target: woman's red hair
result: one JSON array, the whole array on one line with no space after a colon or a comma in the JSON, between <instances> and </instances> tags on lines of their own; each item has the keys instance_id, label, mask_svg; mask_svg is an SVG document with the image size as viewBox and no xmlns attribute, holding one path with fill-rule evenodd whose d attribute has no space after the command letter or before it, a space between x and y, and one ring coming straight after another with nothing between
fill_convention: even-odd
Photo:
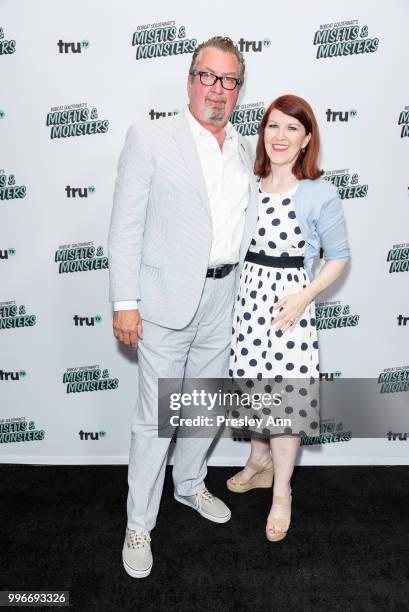
<instances>
[{"instance_id":1,"label":"woman's red hair","mask_svg":"<svg viewBox=\"0 0 409 612\"><path fill-rule=\"evenodd\" d=\"M302 98L297 96L288 94L279 97L274 100L265 112L259 126L259 133L256 151L256 158L254 166L254 173L264 179L270 172L270 160L265 149L264 138L264 133L270 114L273 109L277 109L285 114L295 118L303 125L307 134L311 134L311 138L305 150L305 153L300 152L293 166L292 171L295 177L300 180L305 179L316 179L323 174L323 170L319 169L317 162L320 149L320 141L318 127L316 119L312 109L308 103Z\"/></svg>"}]
</instances>

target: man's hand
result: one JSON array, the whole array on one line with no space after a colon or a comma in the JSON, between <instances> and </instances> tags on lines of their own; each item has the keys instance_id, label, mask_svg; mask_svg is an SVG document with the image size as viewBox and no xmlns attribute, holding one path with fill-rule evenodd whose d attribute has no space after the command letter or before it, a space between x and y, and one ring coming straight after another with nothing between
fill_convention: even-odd
<instances>
[{"instance_id":1,"label":"man's hand","mask_svg":"<svg viewBox=\"0 0 409 612\"><path fill-rule=\"evenodd\" d=\"M132 348L137 348L138 340L143 338L142 320L138 309L132 309L130 310L122 310L114 312L113 321L113 332L115 337L124 344Z\"/></svg>"}]
</instances>

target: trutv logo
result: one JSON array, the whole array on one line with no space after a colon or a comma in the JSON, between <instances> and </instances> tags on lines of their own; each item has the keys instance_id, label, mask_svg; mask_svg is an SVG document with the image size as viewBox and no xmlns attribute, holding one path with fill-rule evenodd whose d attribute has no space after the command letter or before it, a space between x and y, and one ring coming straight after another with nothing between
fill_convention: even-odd
<instances>
[{"instance_id":1,"label":"trutv logo","mask_svg":"<svg viewBox=\"0 0 409 612\"><path fill-rule=\"evenodd\" d=\"M358 113L356 109L353 109L349 111L334 111L331 109L327 109L326 116L327 122L334 122L338 121L343 122L347 122L351 119L357 118Z\"/></svg>"},{"instance_id":2,"label":"trutv logo","mask_svg":"<svg viewBox=\"0 0 409 612\"><path fill-rule=\"evenodd\" d=\"M79 327L88 326L93 326L96 324L94 323L99 323L103 320L102 319L101 315L97 315L92 317L88 317L76 315L74 315L73 318L74 324L76 327L81 326Z\"/></svg>"},{"instance_id":3,"label":"trutv logo","mask_svg":"<svg viewBox=\"0 0 409 612\"><path fill-rule=\"evenodd\" d=\"M88 440L98 440L106 436L106 432L105 431L93 432L85 432L82 430L78 432L81 441Z\"/></svg>"},{"instance_id":4,"label":"trutv logo","mask_svg":"<svg viewBox=\"0 0 409 612\"><path fill-rule=\"evenodd\" d=\"M80 42L65 42L60 39L57 43L58 49L60 54L77 53L82 53L82 49L87 49L90 47L90 43L87 39Z\"/></svg>"},{"instance_id":5,"label":"trutv logo","mask_svg":"<svg viewBox=\"0 0 409 612\"><path fill-rule=\"evenodd\" d=\"M0 249L0 260L3 259L7 259L12 256L14 256L16 252L14 248L9 248L7 249Z\"/></svg>"},{"instance_id":6,"label":"trutv logo","mask_svg":"<svg viewBox=\"0 0 409 612\"><path fill-rule=\"evenodd\" d=\"M319 377L320 380L331 381L335 380L333 379L341 378L342 374L339 370L334 372L320 372Z\"/></svg>"},{"instance_id":7,"label":"trutv logo","mask_svg":"<svg viewBox=\"0 0 409 612\"><path fill-rule=\"evenodd\" d=\"M271 44L271 40L266 38L262 40L256 41L245 40L243 37L237 42L238 49L239 47L240 52L260 52L264 49L269 47Z\"/></svg>"},{"instance_id":8,"label":"trutv logo","mask_svg":"<svg viewBox=\"0 0 409 612\"><path fill-rule=\"evenodd\" d=\"M27 376L27 372L23 370L16 372L5 372L4 370L0 370L0 381L7 381L11 380L16 381L23 379Z\"/></svg>"},{"instance_id":9,"label":"trutv logo","mask_svg":"<svg viewBox=\"0 0 409 612\"><path fill-rule=\"evenodd\" d=\"M164 117L177 115L180 112L177 110L171 111L167 111L161 112L153 110L155 109L151 109L148 113L150 117L151 120L156 120Z\"/></svg>"},{"instance_id":10,"label":"trutv logo","mask_svg":"<svg viewBox=\"0 0 409 612\"><path fill-rule=\"evenodd\" d=\"M72 187L68 185L65 188L65 193L66 191L67 198L74 198L78 197L83 198L88 198L89 195L93 195L97 189L93 186L83 187L82 188L78 187Z\"/></svg>"}]
</instances>

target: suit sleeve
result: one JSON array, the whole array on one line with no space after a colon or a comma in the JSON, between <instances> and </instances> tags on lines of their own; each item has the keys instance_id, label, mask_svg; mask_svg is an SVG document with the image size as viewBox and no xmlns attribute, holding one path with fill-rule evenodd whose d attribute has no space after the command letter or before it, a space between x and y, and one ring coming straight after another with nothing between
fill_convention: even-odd
<instances>
[{"instance_id":1,"label":"suit sleeve","mask_svg":"<svg viewBox=\"0 0 409 612\"><path fill-rule=\"evenodd\" d=\"M109 300L113 302L142 299L139 280L144 229L153 169L151 152L135 126L131 125L127 132L124 146L119 158L114 193L114 199L108 239L108 249L110 284Z\"/></svg>"},{"instance_id":2,"label":"suit sleeve","mask_svg":"<svg viewBox=\"0 0 409 612\"><path fill-rule=\"evenodd\" d=\"M316 226L317 232L323 249L325 261L335 260L342 261L349 261L349 250L345 222L341 202L336 188L332 185L327 185L329 187L326 198L319 215Z\"/></svg>"}]
</instances>

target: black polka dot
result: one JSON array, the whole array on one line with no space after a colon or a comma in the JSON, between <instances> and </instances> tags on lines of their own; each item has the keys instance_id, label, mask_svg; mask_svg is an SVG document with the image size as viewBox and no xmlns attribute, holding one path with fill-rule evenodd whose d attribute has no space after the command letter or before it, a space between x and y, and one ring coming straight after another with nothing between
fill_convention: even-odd
<instances>
[{"instance_id":1,"label":"black polka dot","mask_svg":"<svg viewBox=\"0 0 409 612\"><path fill-rule=\"evenodd\" d=\"M261 340L259 339L255 339L253 342L254 345L256 346L260 346L261 344Z\"/></svg>"},{"instance_id":2,"label":"black polka dot","mask_svg":"<svg viewBox=\"0 0 409 612\"><path fill-rule=\"evenodd\" d=\"M314 341L313 344L313 348L318 349L318 341Z\"/></svg>"},{"instance_id":3,"label":"black polka dot","mask_svg":"<svg viewBox=\"0 0 409 612\"><path fill-rule=\"evenodd\" d=\"M287 252L282 252L280 256L283 257L288 257L289 255L289 253Z\"/></svg>"},{"instance_id":4,"label":"black polka dot","mask_svg":"<svg viewBox=\"0 0 409 612\"><path fill-rule=\"evenodd\" d=\"M294 364L290 362L286 364L286 369L290 371L294 369Z\"/></svg>"},{"instance_id":5,"label":"black polka dot","mask_svg":"<svg viewBox=\"0 0 409 612\"><path fill-rule=\"evenodd\" d=\"M299 323L301 327L305 328L306 327L308 323L306 319L301 319Z\"/></svg>"},{"instance_id":6,"label":"black polka dot","mask_svg":"<svg viewBox=\"0 0 409 612\"><path fill-rule=\"evenodd\" d=\"M307 416L307 412L303 409L299 410L299 415L303 417L306 417Z\"/></svg>"},{"instance_id":7,"label":"black polka dot","mask_svg":"<svg viewBox=\"0 0 409 612\"><path fill-rule=\"evenodd\" d=\"M270 362L266 362L266 365L265 366L267 370L271 370L272 368L272 364Z\"/></svg>"},{"instance_id":8,"label":"black polka dot","mask_svg":"<svg viewBox=\"0 0 409 612\"><path fill-rule=\"evenodd\" d=\"M298 243L298 247L301 248L305 245L305 241L303 240L302 240Z\"/></svg>"},{"instance_id":9,"label":"black polka dot","mask_svg":"<svg viewBox=\"0 0 409 612\"><path fill-rule=\"evenodd\" d=\"M276 280L280 280L281 278L281 274L282 273L278 272L276 274Z\"/></svg>"},{"instance_id":10,"label":"black polka dot","mask_svg":"<svg viewBox=\"0 0 409 612\"><path fill-rule=\"evenodd\" d=\"M308 344L304 342L301 345L301 350L303 351L307 350L308 346Z\"/></svg>"},{"instance_id":11,"label":"black polka dot","mask_svg":"<svg viewBox=\"0 0 409 612\"><path fill-rule=\"evenodd\" d=\"M270 201L270 197L265 197L262 199L262 203L265 204L269 202Z\"/></svg>"},{"instance_id":12,"label":"black polka dot","mask_svg":"<svg viewBox=\"0 0 409 612\"><path fill-rule=\"evenodd\" d=\"M290 414L293 412L293 408L291 406L287 406L285 409L285 413Z\"/></svg>"},{"instance_id":13,"label":"black polka dot","mask_svg":"<svg viewBox=\"0 0 409 612\"><path fill-rule=\"evenodd\" d=\"M267 214L272 214L274 211L275 210L274 207L269 207L266 211Z\"/></svg>"},{"instance_id":14,"label":"black polka dot","mask_svg":"<svg viewBox=\"0 0 409 612\"><path fill-rule=\"evenodd\" d=\"M271 385L267 384L264 388L265 392L270 393L271 393L272 389Z\"/></svg>"},{"instance_id":15,"label":"black polka dot","mask_svg":"<svg viewBox=\"0 0 409 612\"><path fill-rule=\"evenodd\" d=\"M287 386L286 384L285 391L288 393L292 392L294 389L293 385L288 384Z\"/></svg>"},{"instance_id":16,"label":"black polka dot","mask_svg":"<svg viewBox=\"0 0 409 612\"><path fill-rule=\"evenodd\" d=\"M284 380L283 379L282 375L278 374L279 375L276 375L274 379L276 383L280 383Z\"/></svg>"},{"instance_id":17,"label":"black polka dot","mask_svg":"<svg viewBox=\"0 0 409 612\"><path fill-rule=\"evenodd\" d=\"M306 396L307 394L307 390L306 388L303 388L299 389L299 394L302 396Z\"/></svg>"},{"instance_id":18,"label":"black polka dot","mask_svg":"<svg viewBox=\"0 0 409 612\"><path fill-rule=\"evenodd\" d=\"M251 240L251 245L254 245L252 246L256 245L256 242L254 238Z\"/></svg>"},{"instance_id":19,"label":"black polka dot","mask_svg":"<svg viewBox=\"0 0 409 612\"><path fill-rule=\"evenodd\" d=\"M258 231L258 233L260 236L264 236L266 232L265 228L260 228Z\"/></svg>"},{"instance_id":20,"label":"black polka dot","mask_svg":"<svg viewBox=\"0 0 409 612\"><path fill-rule=\"evenodd\" d=\"M264 317L260 317L258 318L258 322L260 325L264 325L265 323L265 319Z\"/></svg>"},{"instance_id":21,"label":"black polka dot","mask_svg":"<svg viewBox=\"0 0 409 612\"><path fill-rule=\"evenodd\" d=\"M283 358L283 354L279 352L276 352L275 355L275 359L278 360L282 360Z\"/></svg>"},{"instance_id":22,"label":"black polka dot","mask_svg":"<svg viewBox=\"0 0 409 612\"><path fill-rule=\"evenodd\" d=\"M288 427L287 426L284 430L284 434L291 435L292 433L292 428Z\"/></svg>"},{"instance_id":23,"label":"black polka dot","mask_svg":"<svg viewBox=\"0 0 409 612\"><path fill-rule=\"evenodd\" d=\"M290 204L291 200L289 198L285 198L282 202L282 205L286 205Z\"/></svg>"},{"instance_id":24,"label":"black polka dot","mask_svg":"<svg viewBox=\"0 0 409 612\"><path fill-rule=\"evenodd\" d=\"M252 333L252 331L253 331L251 326L248 326L247 331L248 334Z\"/></svg>"},{"instance_id":25,"label":"black polka dot","mask_svg":"<svg viewBox=\"0 0 409 612\"><path fill-rule=\"evenodd\" d=\"M312 421L310 425L311 429L317 429L318 425L318 423L314 421L313 423Z\"/></svg>"},{"instance_id":26,"label":"black polka dot","mask_svg":"<svg viewBox=\"0 0 409 612\"><path fill-rule=\"evenodd\" d=\"M287 276L287 280L289 281L293 280L291 279L293 278L291 273L288 273Z\"/></svg>"},{"instance_id":27,"label":"black polka dot","mask_svg":"<svg viewBox=\"0 0 409 612\"><path fill-rule=\"evenodd\" d=\"M287 233L285 232L280 232L280 237L282 240L286 240L287 238Z\"/></svg>"},{"instance_id":28,"label":"black polka dot","mask_svg":"<svg viewBox=\"0 0 409 612\"><path fill-rule=\"evenodd\" d=\"M262 409L262 413L266 415L270 415L271 414L271 410L270 409L265 407L265 408Z\"/></svg>"},{"instance_id":29,"label":"black polka dot","mask_svg":"<svg viewBox=\"0 0 409 612\"><path fill-rule=\"evenodd\" d=\"M276 337L280 338L283 334L282 330L277 330L275 333Z\"/></svg>"},{"instance_id":30,"label":"black polka dot","mask_svg":"<svg viewBox=\"0 0 409 612\"><path fill-rule=\"evenodd\" d=\"M286 345L287 347L287 348L291 349L294 348L295 344L294 341L288 341Z\"/></svg>"},{"instance_id":31,"label":"black polka dot","mask_svg":"<svg viewBox=\"0 0 409 612\"><path fill-rule=\"evenodd\" d=\"M251 318L251 314L249 312L245 312L243 315L243 317L245 320L249 320Z\"/></svg>"},{"instance_id":32,"label":"black polka dot","mask_svg":"<svg viewBox=\"0 0 409 612\"><path fill-rule=\"evenodd\" d=\"M243 341L244 339L244 335L240 333L238 336L238 341Z\"/></svg>"},{"instance_id":33,"label":"black polka dot","mask_svg":"<svg viewBox=\"0 0 409 612\"><path fill-rule=\"evenodd\" d=\"M250 297L254 299L255 298L257 297L257 292L256 290L252 290L250 293Z\"/></svg>"},{"instance_id":34,"label":"black polka dot","mask_svg":"<svg viewBox=\"0 0 409 612\"><path fill-rule=\"evenodd\" d=\"M249 351L248 350L247 348L242 348L241 350L241 354L245 356L246 355L247 355Z\"/></svg>"},{"instance_id":35,"label":"black polka dot","mask_svg":"<svg viewBox=\"0 0 409 612\"><path fill-rule=\"evenodd\" d=\"M288 217L291 219L295 219L296 217L295 211L291 211L288 213Z\"/></svg>"},{"instance_id":36,"label":"black polka dot","mask_svg":"<svg viewBox=\"0 0 409 612\"><path fill-rule=\"evenodd\" d=\"M243 369L238 369L237 371L237 375L239 376L243 376L245 372L244 371Z\"/></svg>"},{"instance_id":37,"label":"black polka dot","mask_svg":"<svg viewBox=\"0 0 409 612\"><path fill-rule=\"evenodd\" d=\"M271 249L275 249L276 247L276 243L272 242L274 241L269 241L268 244Z\"/></svg>"},{"instance_id":38,"label":"black polka dot","mask_svg":"<svg viewBox=\"0 0 409 612\"><path fill-rule=\"evenodd\" d=\"M311 399L310 406L312 407L316 407L318 403L319 402L315 399L313 399L312 401Z\"/></svg>"},{"instance_id":39,"label":"black polka dot","mask_svg":"<svg viewBox=\"0 0 409 612\"><path fill-rule=\"evenodd\" d=\"M304 365L300 367L300 372L303 373L307 373L308 371L308 367Z\"/></svg>"},{"instance_id":40,"label":"black polka dot","mask_svg":"<svg viewBox=\"0 0 409 612\"><path fill-rule=\"evenodd\" d=\"M252 359L249 361L249 365L251 366L255 366L257 365L257 361L256 359Z\"/></svg>"},{"instance_id":41,"label":"black polka dot","mask_svg":"<svg viewBox=\"0 0 409 612\"><path fill-rule=\"evenodd\" d=\"M281 222L279 218L274 218L276 219L273 219L271 223L272 223L273 226L278 226L280 223Z\"/></svg>"},{"instance_id":42,"label":"black polka dot","mask_svg":"<svg viewBox=\"0 0 409 612\"><path fill-rule=\"evenodd\" d=\"M257 310L258 307L256 302L255 304L254 302L252 310L253 312Z\"/></svg>"},{"instance_id":43,"label":"black polka dot","mask_svg":"<svg viewBox=\"0 0 409 612\"><path fill-rule=\"evenodd\" d=\"M300 234L301 232L301 230L299 226L296 226L294 230L295 234Z\"/></svg>"},{"instance_id":44,"label":"black polka dot","mask_svg":"<svg viewBox=\"0 0 409 612\"><path fill-rule=\"evenodd\" d=\"M246 382L246 386L249 388L255 387L254 386L254 382L250 379L249 378Z\"/></svg>"}]
</instances>

